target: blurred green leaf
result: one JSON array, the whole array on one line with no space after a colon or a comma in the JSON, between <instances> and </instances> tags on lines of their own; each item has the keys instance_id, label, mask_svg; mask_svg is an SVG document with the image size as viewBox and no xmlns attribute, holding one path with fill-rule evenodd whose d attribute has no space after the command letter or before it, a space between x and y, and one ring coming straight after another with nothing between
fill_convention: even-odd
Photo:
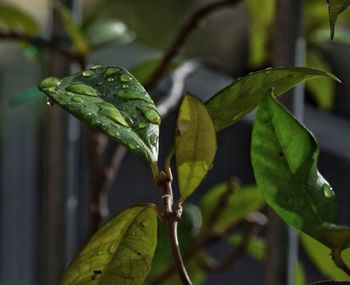
<instances>
[{"instance_id":1,"label":"blurred green leaf","mask_svg":"<svg viewBox=\"0 0 350 285\"><path fill-rule=\"evenodd\" d=\"M302 244L312 262L319 271L321 273L327 278L335 280L350 280L350 277L335 265L330 255L330 250L326 246L309 236L305 234L301 233L301 238ZM347 264L350 264L350 249L343 251L342 257Z\"/></svg>"},{"instance_id":2,"label":"blurred green leaf","mask_svg":"<svg viewBox=\"0 0 350 285\"><path fill-rule=\"evenodd\" d=\"M263 261L265 259L266 247L266 241L264 238L257 236L252 236L248 245L246 249L247 254L251 257L259 261ZM227 240L227 242L233 245L238 246L241 242L242 238L242 234L232 234Z\"/></svg>"},{"instance_id":3,"label":"blurred green leaf","mask_svg":"<svg viewBox=\"0 0 350 285\"><path fill-rule=\"evenodd\" d=\"M132 73L138 80L141 84L143 84L147 83L153 73L161 62L161 59L157 58L153 58L155 59L148 59L134 66L134 67L130 69L130 73ZM176 63L171 63L167 68L171 71L175 69L177 65Z\"/></svg>"},{"instance_id":4,"label":"blurred green leaf","mask_svg":"<svg viewBox=\"0 0 350 285\"><path fill-rule=\"evenodd\" d=\"M177 129L175 139L175 149L176 165L178 177L178 181L180 192L180 200L183 201L190 196L199 185L210 169L214 159L216 151L216 135L213 124L205 106L198 98L190 95L186 95L181 104L177 122Z\"/></svg>"},{"instance_id":5,"label":"blurred green leaf","mask_svg":"<svg viewBox=\"0 0 350 285\"><path fill-rule=\"evenodd\" d=\"M268 56L268 44L271 34L270 29L272 25L274 20L275 6L275 0L267 0L263 1L259 0L248 0L247 5L250 16L250 34L250 65L255 67L263 64Z\"/></svg>"},{"instance_id":6,"label":"blurred green leaf","mask_svg":"<svg viewBox=\"0 0 350 285\"><path fill-rule=\"evenodd\" d=\"M252 236L248 245L246 249L246 253L251 257L257 260L258 261L264 261L266 253L266 241L264 238L257 236ZM295 273L296 274L295 279L295 285L304 285L306 284L306 280L304 268L300 262L298 262L297 265ZM240 244L243 237L242 234L233 234L226 240L231 244L237 246Z\"/></svg>"},{"instance_id":7,"label":"blurred green leaf","mask_svg":"<svg viewBox=\"0 0 350 285\"><path fill-rule=\"evenodd\" d=\"M350 247L350 227L346 226L329 223L324 223L316 228L315 230L319 237L318 240L327 246L332 249L338 249L342 250L347 248Z\"/></svg>"},{"instance_id":8,"label":"blurred green leaf","mask_svg":"<svg viewBox=\"0 0 350 285\"><path fill-rule=\"evenodd\" d=\"M40 31L39 26L35 19L30 15L15 6L3 3L0 3L0 28L8 32L16 32L25 34L35 36L39 35Z\"/></svg>"},{"instance_id":9,"label":"blurred green leaf","mask_svg":"<svg viewBox=\"0 0 350 285\"><path fill-rule=\"evenodd\" d=\"M264 205L264 201L257 187L253 186L244 186L234 190L230 189L229 183L221 183L206 193L201 200L200 206L203 217L203 227L205 227L211 223L210 221L215 214L215 222L212 227L206 230L219 234L243 219L248 214L259 209Z\"/></svg>"},{"instance_id":10,"label":"blurred green leaf","mask_svg":"<svg viewBox=\"0 0 350 285\"><path fill-rule=\"evenodd\" d=\"M94 48L107 44L111 42L116 42L124 44L131 42L135 37L135 33L129 30L125 23L121 21L113 19L96 19L89 24L84 31L85 38L89 45Z\"/></svg>"},{"instance_id":11,"label":"blurred green leaf","mask_svg":"<svg viewBox=\"0 0 350 285\"><path fill-rule=\"evenodd\" d=\"M17 95L10 98L9 102L9 106L14 107L30 102L40 99L46 96L40 91L39 91L37 87L33 87L22 91L18 94Z\"/></svg>"},{"instance_id":12,"label":"blurred green leaf","mask_svg":"<svg viewBox=\"0 0 350 285\"><path fill-rule=\"evenodd\" d=\"M257 184L266 201L285 222L306 233L320 240L323 235L315 228L324 223L335 223L337 219L337 212L334 193L329 184L317 170L317 161L319 153L319 148L312 134L302 125L280 104L274 99L271 92L264 98L257 112L256 118L253 129L251 149L251 156L253 168Z\"/></svg>"},{"instance_id":13,"label":"blurred green leaf","mask_svg":"<svg viewBox=\"0 0 350 285\"><path fill-rule=\"evenodd\" d=\"M231 125L250 112L257 107L269 89L274 87L276 95L281 95L293 87L307 80L313 79L321 77L326 77L338 80L336 77L326 72L310 68L292 67L282 67L278 68L270 68L250 74L244 77L238 79L223 89L218 92L210 99L206 103L208 111L213 121L216 131L219 131Z\"/></svg>"},{"instance_id":14,"label":"blurred green leaf","mask_svg":"<svg viewBox=\"0 0 350 285\"><path fill-rule=\"evenodd\" d=\"M62 285L75 285L92 284L94 279L99 284L125 284L142 285L151 268L152 260L157 242L157 213L154 208L154 204L129 208L125 210L101 227L93 236L87 244L70 265L66 271L63 278Z\"/></svg>"},{"instance_id":15,"label":"blurred green leaf","mask_svg":"<svg viewBox=\"0 0 350 285\"><path fill-rule=\"evenodd\" d=\"M51 77L43 80L39 85L39 89L47 94L50 101L57 104L78 118L97 128L110 137L124 145L130 150L151 162L153 166L158 157L158 142L160 117L152 100L139 82L124 68L112 66L97 66L61 79Z\"/></svg>"},{"instance_id":16,"label":"blurred green leaf","mask_svg":"<svg viewBox=\"0 0 350 285\"><path fill-rule=\"evenodd\" d=\"M320 78L306 82L306 88L310 91L312 96L320 108L330 111L333 106L335 97L335 83L332 79L326 78ZM315 50L309 50L307 54L306 65L310 67L320 69L329 72L331 71L330 68L323 58L320 53Z\"/></svg>"},{"instance_id":17,"label":"blurred green leaf","mask_svg":"<svg viewBox=\"0 0 350 285\"><path fill-rule=\"evenodd\" d=\"M330 23L331 35L331 39L333 39L335 31L335 26L338 15L344 11L350 4L350 0L327 0L328 2L328 7Z\"/></svg>"},{"instance_id":18,"label":"blurred green leaf","mask_svg":"<svg viewBox=\"0 0 350 285\"><path fill-rule=\"evenodd\" d=\"M89 47L87 42L79 26L74 20L71 14L67 8L61 3L58 1L55 2L55 7L57 10L64 27L73 44L76 51L81 54L87 54L89 50Z\"/></svg>"}]
</instances>

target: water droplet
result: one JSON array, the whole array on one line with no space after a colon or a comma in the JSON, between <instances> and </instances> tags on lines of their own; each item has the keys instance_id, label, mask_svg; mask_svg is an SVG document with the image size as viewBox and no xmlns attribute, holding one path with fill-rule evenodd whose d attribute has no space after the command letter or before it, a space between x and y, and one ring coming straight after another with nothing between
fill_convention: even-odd
<instances>
[{"instance_id":1,"label":"water droplet","mask_svg":"<svg viewBox=\"0 0 350 285\"><path fill-rule=\"evenodd\" d=\"M70 92L67 92L67 95L70 96L74 96L74 93Z\"/></svg>"},{"instance_id":2,"label":"water droplet","mask_svg":"<svg viewBox=\"0 0 350 285\"><path fill-rule=\"evenodd\" d=\"M72 101L78 103L83 103L84 102L82 98L78 97L72 97Z\"/></svg>"},{"instance_id":3,"label":"water droplet","mask_svg":"<svg viewBox=\"0 0 350 285\"><path fill-rule=\"evenodd\" d=\"M91 87L91 86L85 84L79 83L75 83L77 84L72 84L72 85L66 88L66 90L74 93L89 96L99 96L98 91Z\"/></svg>"},{"instance_id":4,"label":"water droplet","mask_svg":"<svg viewBox=\"0 0 350 285\"><path fill-rule=\"evenodd\" d=\"M148 125L145 123L138 123L137 126L137 128L142 129L146 128Z\"/></svg>"},{"instance_id":5,"label":"water droplet","mask_svg":"<svg viewBox=\"0 0 350 285\"><path fill-rule=\"evenodd\" d=\"M124 74L121 75L119 79L120 79L121 82L131 82L132 80L131 76L129 76L129 75L124 73Z\"/></svg>"},{"instance_id":6,"label":"water droplet","mask_svg":"<svg viewBox=\"0 0 350 285\"><path fill-rule=\"evenodd\" d=\"M54 87L60 84L61 82L61 80L59 78L55 77L49 77L45 78L39 85L39 88L42 89L46 89L52 87Z\"/></svg>"},{"instance_id":7,"label":"water droplet","mask_svg":"<svg viewBox=\"0 0 350 285\"><path fill-rule=\"evenodd\" d=\"M47 98L46 101L47 99L46 104L49 106L53 106L54 104L54 103L48 96Z\"/></svg>"},{"instance_id":8,"label":"water droplet","mask_svg":"<svg viewBox=\"0 0 350 285\"><path fill-rule=\"evenodd\" d=\"M332 187L331 187L327 184L326 183L322 185L322 189L324 193L324 195L328 198L330 198L334 197L334 191L332 189Z\"/></svg>"},{"instance_id":9,"label":"water droplet","mask_svg":"<svg viewBox=\"0 0 350 285\"><path fill-rule=\"evenodd\" d=\"M46 89L46 92L48 92L52 94L56 94L57 92L56 88L54 87L48 87L50 88Z\"/></svg>"},{"instance_id":10,"label":"water droplet","mask_svg":"<svg viewBox=\"0 0 350 285\"><path fill-rule=\"evenodd\" d=\"M116 122L117 123L122 125L126 127L129 127L129 125L125 120L125 119L118 109L115 108L112 104L106 103L101 103L97 105L100 107L99 115L100 114Z\"/></svg>"},{"instance_id":11,"label":"water droplet","mask_svg":"<svg viewBox=\"0 0 350 285\"><path fill-rule=\"evenodd\" d=\"M158 136L154 134L152 134L149 139L150 139L150 142L152 146L156 146L158 141Z\"/></svg>"},{"instance_id":12,"label":"water droplet","mask_svg":"<svg viewBox=\"0 0 350 285\"><path fill-rule=\"evenodd\" d=\"M151 98L149 96L142 94L139 92L131 90L120 90L119 92L118 90L117 96L119 99L126 100L141 100L151 104L153 104L153 102Z\"/></svg>"},{"instance_id":13,"label":"water droplet","mask_svg":"<svg viewBox=\"0 0 350 285\"><path fill-rule=\"evenodd\" d=\"M112 77L110 77L106 80L109 82L113 82L114 80L114 78Z\"/></svg>"},{"instance_id":14,"label":"water droplet","mask_svg":"<svg viewBox=\"0 0 350 285\"><path fill-rule=\"evenodd\" d=\"M95 126L100 125L101 121L96 118L92 118L94 119L90 119L92 120L90 121L93 126Z\"/></svg>"},{"instance_id":15,"label":"water droplet","mask_svg":"<svg viewBox=\"0 0 350 285\"><path fill-rule=\"evenodd\" d=\"M145 107L138 107L138 108L143 114L146 119L151 123L158 125L160 125L161 121L161 119L159 113L153 109L152 109Z\"/></svg>"},{"instance_id":16,"label":"water droplet","mask_svg":"<svg viewBox=\"0 0 350 285\"><path fill-rule=\"evenodd\" d=\"M128 143L127 145L129 149L134 150L138 149L137 148L137 146L131 143Z\"/></svg>"},{"instance_id":17,"label":"water droplet","mask_svg":"<svg viewBox=\"0 0 350 285\"><path fill-rule=\"evenodd\" d=\"M114 67L108 67L105 72L104 75L104 77L110 77L114 75L118 72L118 69Z\"/></svg>"},{"instance_id":18,"label":"water droplet","mask_svg":"<svg viewBox=\"0 0 350 285\"><path fill-rule=\"evenodd\" d=\"M96 84L98 86L102 86L103 84L103 82L101 81Z\"/></svg>"},{"instance_id":19,"label":"water droplet","mask_svg":"<svg viewBox=\"0 0 350 285\"><path fill-rule=\"evenodd\" d=\"M125 89L129 87L128 86L127 84L123 84L122 87L123 88Z\"/></svg>"},{"instance_id":20,"label":"water droplet","mask_svg":"<svg viewBox=\"0 0 350 285\"><path fill-rule=\"evenodd\" d=\"M87 70L83 71L82 75L85 77L90 77L96 73L94 71L89 69L90 70Z\"/></svg>"},{"instance_id":21,"label":"water droplet","mask_svg":"<svg viewBox=\"0 0 350 285\"><path fill-rule=\"evenodd\" d=\"M95 70L102 67L102 65L94 65L90 68Z\"/></svg>"}]
</instances>

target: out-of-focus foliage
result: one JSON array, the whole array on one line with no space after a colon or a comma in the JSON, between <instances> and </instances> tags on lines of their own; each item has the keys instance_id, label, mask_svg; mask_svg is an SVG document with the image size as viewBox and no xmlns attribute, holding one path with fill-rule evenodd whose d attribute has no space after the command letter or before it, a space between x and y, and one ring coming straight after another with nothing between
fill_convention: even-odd
<instances>
[{"instance_id":1,"label":"out-of-focus foliage","mask_svg":"<svg viewBox=\"0 0 350 285\"><path fill-rule=\"evenodd\" d=\"M23 11L19 8L11 5L0 3L0 29L9 32L15 32L35 36L39 35L40 31L39 26L35 19L30 15Z\"/></svg>"}]
</instances>

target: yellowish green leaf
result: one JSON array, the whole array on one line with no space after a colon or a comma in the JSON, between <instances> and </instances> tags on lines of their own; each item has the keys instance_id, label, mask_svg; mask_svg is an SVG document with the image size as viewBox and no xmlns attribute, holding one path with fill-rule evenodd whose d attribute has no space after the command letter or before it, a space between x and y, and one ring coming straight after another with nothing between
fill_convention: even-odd
<instances>
[{"instance_id":1,"label":"yellowish green leaf","mask_svg":"<svg viewBox=\"0 0 350 285\"><path fill-rule=\"evenodd\" d=\"M108 284L142 285L149 271L150 271L153 257L157 242L157 214L153 205L146 205L129 208L125 210L104 225L96 232L83 249L69 266L64 275L61 285Z\"/></svg>"},{"instance_id":2,"label":"yellowish green leaf","mask_svg":"<svg viewBox=\"0 0 350 285\"><path fill-rule=\"evenodd\" d=\"M177 130L175 140L175 149L176 163L181 200L184 200L192 194L193 192L199 185L210 169L214 159L216 151L216 135L214 127L210 117L204 104L196 97L190 95L186 95L180 107L177 123Z\"/></svg>"}]
</instances>

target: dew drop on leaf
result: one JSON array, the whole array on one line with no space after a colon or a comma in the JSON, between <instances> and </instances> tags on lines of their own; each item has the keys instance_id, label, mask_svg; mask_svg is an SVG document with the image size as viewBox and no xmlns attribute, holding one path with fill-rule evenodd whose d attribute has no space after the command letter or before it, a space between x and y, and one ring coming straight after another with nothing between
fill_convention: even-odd
<instances>
[{"instance_id":1,"label":"dew drop on leaf","mask_svg":"<svg viewBox=\"0 0 350 285\"><path fill-rule=\"evenodd\" d=\"M115 108L111 105L107 103L101 103L97 105L100 107L99 115L100 114L116 122L117 123L126 127L129 127L129 125L125 120L121 113Z\"/></svg>"},{"instance_id":2,"label":"dew drop on leaf","mask_svg":"<svg viewBox=\"0 0 350 285\"><path fill-rule=\"evenodd\" d=\"M78 97L72 97L72 101L78 103L83 103L84 102L82 98Z\"/></svg>"},{"instance_id":3,"label":"dew drop on leaf","mask_svg":"<svg viewBox=\"0 0 350 285\"><path fill-rule=\"evenodd\" d=\"M125 74L122 74L119 79L120 79L121 82L131 82L132 80L132 79L129 75Z\"/></svg>"},{"instance_id":4,"label":"dew drop on leaf","mask_svg":"<svg viewBox=\"0 0 350 285\"><path fill-rule=\"evenodd\" d=\"M104 77L110 77L114 75L118 72L118 69L114 67L110 67L108 68L107 68L104 74Z\"/></svg>"},{"instance_id":5,"label":"dew drop on leaf","mask_svg":"<svg viewBox=\"0 0 350 285\"><path fill-rule=\"evenodd\" d=\"M153 133L150 137L150 142L152 146L156 146L158 141L158 136L154 134Z\"/></svg>"},{"instance_id":6,"label":"dew drop on leaf","mask_svg":"<svg viewBox=\"0 0 350 285\"><path fill-rule=\"evenodd\" d=\"M78 84L73 84L66 89L66 90L74 93L83 95L88 96L99 96L98 92L93 88L90 86L85 84L77 83Z\"/></svg>"},{"instance_id":7,"label":"dew drop on leaf","mask_svg":"<svg viewBox=\"0 0 350 285\"><path fill-rule=\"evenodd\" d=\"M160 125L161 120L160 116L158 112L152 109L147 108L143 107L139 107L139 109L142 113L148 122L158 125Z\"/></svg>"},{"instance_id":8,"label":"dew drop on leaf","mask_svg":"<svg viewBox=\"0 0 350 285\"><path fill-rule=\"evenodd\" d=\"M322 185L322 189L324 193L324 194L327 198L331 198L334 197L334 191L332 190L332 186L331 188L328 184L324 184Z\"/></svg>"},{"instance_id":9,"label":"dew drop on leaf","mask_svg":"<svg viewBox=\"0 0 350 285\"><path fill-rule=\"evenodd\" d=\"M46 89L52 87L54 87L60 84L61 82L61 80L59 78L55 77L49 77L45 78L39 85L39 88Z\"/></svg>"},{"instance_id":10,"label":"dew drop on leaf","mask_svg":"<svg viewBox=\"0 0 350 285\"><path fill-rule=\"evenodd\" d=\"M106 80L109 82L113 82L114 80L114 78L112 77L110 77Z\"/></svg>"},{"instance_id":11,"label":"dew drop on leaf","mask_svg":"<svg viewBox=\"0 0 350 285\"><path fill-rule=\"evenodd\" d=\"M87 70L83 71L82 75L85 77L89 77L95 74L96 73L92 70Z\"/></svg>"}]
</instances>

